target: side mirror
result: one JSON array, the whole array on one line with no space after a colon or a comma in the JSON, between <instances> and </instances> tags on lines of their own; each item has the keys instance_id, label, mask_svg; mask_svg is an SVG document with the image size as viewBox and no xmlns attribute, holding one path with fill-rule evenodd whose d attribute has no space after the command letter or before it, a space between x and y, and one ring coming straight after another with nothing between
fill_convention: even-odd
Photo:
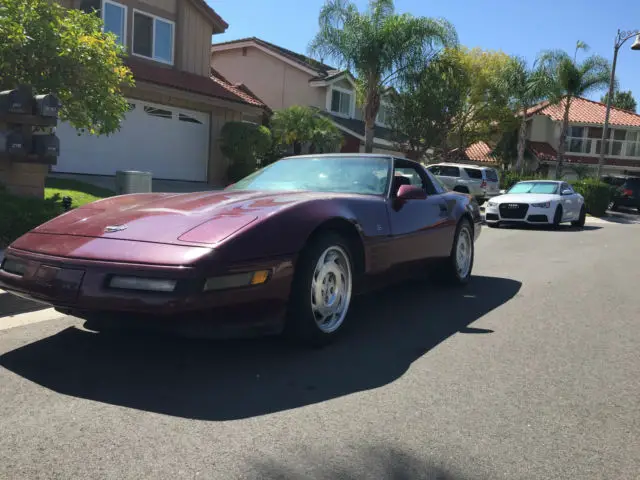
<instances>
[{"instance_id":1,"label":"side mirror","mask_svg":"<svg viewBox=\"0 0 640 480\"><path fill-rule=\"evenodd\" d=\"M574 193L571 190L567 189L566 189L561 192L561 193L563 196L566 195L571 195Z\"/></svg>"},{"instance_id":2,"label":"side mirror","mask_svg":"<svg viewBox=\"0 0 640 480\"><path fill-rule=\"evenodd\" d=\"M427 198L426 192L421 188L414 185L402 185L399 189L397 195L397 200L422 200Z\"/></svg>"}]
</instances>

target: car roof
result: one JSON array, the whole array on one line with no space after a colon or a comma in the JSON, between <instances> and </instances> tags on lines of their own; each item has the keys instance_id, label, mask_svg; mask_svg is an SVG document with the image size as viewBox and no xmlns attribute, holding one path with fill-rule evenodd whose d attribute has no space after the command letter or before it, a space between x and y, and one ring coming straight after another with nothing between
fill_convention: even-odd
<instances>
[{"instance_id":1,"label":"car roof","mask_svg":"<svg viewBox=\"0 0 640 480\"><path fill-rule=\"evenodd\" d=\"M535 179L532 179L528 180L522 180L516 183L554 183L558 184L563 183L567 183L567 182L563 180L559 180Z\"/></svg>"},{"instance_id":2,"label":"car roof","mask_svg":"<svg viewBox=\"0 0 640 480\"><path fill-rule=\"evenodd\" d=\"M395 155L389 154L367 153L329 153L325 154L314 154L294 155L283 157L289 159L295 159L316 158L321 157L325 158L329 157L342 158L352 158L356 157L361 158L386 158L404 160L410 160L404 157L400 157Z\"/></svg>"},{"instance_id":3,"label":"car roof","mask_svg":"<svg viewBox=\"0 0 640 480\"><path fill-rule=\"evenodd\" d=\"M493 167L482 166L476 165L459 163L447 162L442 162L440 163L428 165L429 167L434 166L454 166L464 168L486 169L493 169Z\"/></svg>"}]
</instances>

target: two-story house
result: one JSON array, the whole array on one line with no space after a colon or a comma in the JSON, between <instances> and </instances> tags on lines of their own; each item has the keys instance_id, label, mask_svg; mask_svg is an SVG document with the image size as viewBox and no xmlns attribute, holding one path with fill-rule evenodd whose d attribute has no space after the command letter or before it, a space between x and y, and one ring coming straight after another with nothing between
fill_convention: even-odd
<instances>
[{"instance_id":1,"label":"two-story house","mask_svg":"<svg viewBox=\"0 0 640 480\"><path fill-rule=\"evenodd\" d=\"M598 163L602 145L602 138L606 109L606 104L582 98L572 98L568 114L570 124L565 143L564 170L567 179L572 176L571 165L577 164L595 167ZM609 140L603 173L640 175L640 115L627 111L612 107L609 120ZM546 171L552 179L555 175L555 170L557 163L557 148L560 137L565 107L565 99L554 106L545 101L530 110L528 117L527 133L528 149L537 161L541 170Z\"/></svg>"},{"instance_id":2,"label":"two-story house","mask_svg":"<svg viewBox=\"0 0 640 480\"><path fill-rule=\"evenodd\" d=\"M338 69L306 56L275 45L260 39L254 37L214 44L211 49L211 65L214 70L219 72L231 82L244 84L272 110L284 109L294 105L318 107L344 134L343 152L364 152L365 126L361 109L357 107L354 77L347 71ZM374 152L392 153L401 155L392 139L392 132L385 124L386 114L384 96L377 120L374 137Z\"/></svg>"},{"instance_id":3,"label":"two-story house","mask_svg":"<svg viewBox=\"0 0 640 480\"><path fill-rule=\"evenodd\" d=\"M578 97L571 100L569 111L569 128L565 142L563 177L569 180L577 176L572 166L579 165L595 168L599 161L606 110L606 104ZM528 169L542 173L554 179L557 162L557 149L560 137L566 103L564 99L557 105L544 101L529 110L527 118L526 142L528 154ZM603 174L627 174L640 176L640 115L613 107L610 112L609 139ZM492 148L485 142L479 142L468 147L461 156L455 149L451 154L456 162L497 165L498 161L492 154Z\"/></svg>"},{"instance_id":4,"label":"two-story house","mask_svg":"<svg viewBox=\"0 0 640 480\"><path fill-rule=\"evenodd\" d=\"M61 154L52 171L102 175L114 175L117 170L139 170L152 172L154 178L206 182L216 185L223 184L226 173L226 162L218 148L219 132L226 121L260 117L266 106L246 88L231 84L222 77L212 76L210 65L211 35L223 33L229 25L203 0L59 0L64 6L98 14L104 20L104 29L115 34L128 52L125 62L132 70L136 83L135 87L126 89L125 94L130 104L130 110L117 133L107 136L78 135L69 125L61 124L57 131L61 144Z\"/></svg>"}]
</instances>

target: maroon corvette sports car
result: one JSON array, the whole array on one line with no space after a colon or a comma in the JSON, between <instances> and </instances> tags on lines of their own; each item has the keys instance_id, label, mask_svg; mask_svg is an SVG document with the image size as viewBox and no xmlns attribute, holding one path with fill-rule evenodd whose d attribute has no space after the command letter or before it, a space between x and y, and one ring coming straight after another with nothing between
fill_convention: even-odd
<instances>
[{"instance_id":1,"label":"maroon corvette sports car","mask_svg":"<svg viewBox=\"0 0 640 480\"><path fill-rule=\"evenodd\" d=\"M481 217L477 203L468 195L449 191L420 164L406 159L373 154L324 154L284 158L256 172L221 191L180 194L158 193L124 195L100 200L64 214L23 235L8 248L0 270L0 287L10 292L51 304L57 309L99 325L177 326L225 332L229 329L265 333L284 333L307 343L322 344L335 336L344 324L353 295L371 280L390 278L395 272L437 266L441 279L464 285L470 279L474 258L474 243L481 231Z\"/></svg>"}]
</instances>

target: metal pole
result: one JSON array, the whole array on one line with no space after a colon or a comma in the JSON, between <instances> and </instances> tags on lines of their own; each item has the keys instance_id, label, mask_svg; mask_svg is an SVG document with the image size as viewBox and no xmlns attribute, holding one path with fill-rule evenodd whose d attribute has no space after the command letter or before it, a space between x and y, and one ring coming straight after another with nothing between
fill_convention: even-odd
<instances>
[{"instance_id":1,"label":"metal pole","mask_svg":"<svg viewBox=\"0 0 640 480\"><path fill-rule=\"evenodd\" d=\"M611 104L613 100L615 79L615 74L618 52L619 50L618 37L616 37L616 41L614 47L614 54L610 79L609 90L606 107L605 121L603 130L600 155L597 168L597 179L601 179L602 169L605 162L605 156L608 149L609 127L609 123ZM619 37L620 31L619 30L618 35Z\"/></svg>"}]
</instances>

